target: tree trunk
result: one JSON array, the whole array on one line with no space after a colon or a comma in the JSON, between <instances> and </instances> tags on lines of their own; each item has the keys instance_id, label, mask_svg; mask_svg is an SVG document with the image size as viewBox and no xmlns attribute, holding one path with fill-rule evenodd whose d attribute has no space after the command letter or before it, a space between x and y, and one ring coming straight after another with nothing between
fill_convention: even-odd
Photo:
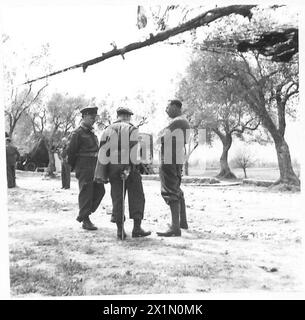
<instances>
[{"instance_id":1,"label":"tree trunk","mask_svg":"<svg viewBox=\"0 0 305 320\"><path fill-rule=\"evenodd\" d=\"M54 130L50 138L48 139L47 140L47 144L49 160L47 171L47 176L54 178L55 176L54 172L56 171L55 162L54 152L53 147L53 137L55 133L55 131Z\"/></svg>"},{"instance_id":2,"label":"tree trunk","mask_svg":"<svg viewBox=\"0 0 305 320\"><path fill-rule=\"evenodd\" d=\"M10 138L12 138L13 133L14 129L13 127L10 127L9 132L10 133L8 133Z\"/></svg>"},{"instance_id":3,"label":"tree trunk","mask_svg":"<svg viewBox=\"0 0 305 320\"><path fill-rule=\"evenodd\" d=\"M292 166L290 153L288 145L284 138L280 138L275 141L275 146L277 154L280 173L280 177L276 184L282 183L285 184L295 185L299 186L300 185L300 181L298 177L296 175L294 171Z\"/></svg>"},{"instance_id":4,"label":"tree trunk","mask_svg":"<svg viewBox=\"0 0 305 320\"><path fill-rule=\"evenodd\" d=\"M12 139L13 133L14 132L17 122L16 120L13 120L11 124L10 122L9 133L9 137L11 137Z\"/></svg>"},{"instance_id":5,"label":"tree trunk","mask_svg":"<svg viewBox=\"0 0 305 320\"><path fill-rule=\"evenodd\" d=\"M184 171L186 176L190 175L189 174L189 164L188 160L186 160L184 166Z\"/></svg>"},{"instance_id":6,"label":"tree trunk","mask_svg":"<svg viewBox=\"0 0 305 320\"><path fill-rule=\"evenodd\" d=\"M244 178L247 179L246 168L245 167L243 168L244 174Z\"/></svg>"},{"instance_id":7,"label":"tree trunk","mask_svg":"<svg viewBox=\"0 0 305 320\"><path fill-rule=\"evenodd\" d=\"M288 145L284 137L284 129L281 134L272 121L269 116L265 116L263 123L264 127L269 131L274 141L277 154L279 170L280 172L280 176L279 180L274 183L279 185L280 183L292 185L300 186L300 180L296 175L294 171L292 166L290 153Z\"/></svg>"},{"instance_id":8,"label":"tree trunk","mask_svg":"<svg viewBox=\"0 0 305 320\"><path fill-rule=\"evenodd\" d=\"M47 170L47 176L51 177L55 177L55 176L54 172L56 171L55 162L54 152L49 148L48 147L49 162Z\"/></svg>"},{"instance_id":9,"label":"tree trunk","mask_svg":"<svg viewBox=\"0 0 305 320\"><path fill-rule=\"evenodd\" d=\"M227 136L223 139L221 139L221 140L223 144L223 149L222 154L220 158L220 171L218 175L217 174L217 178L228 179L236 179L236 176L232 173L228 163L228 152L232 144L232 136L230 135L225 135Z\"/></svg>"}]
</instances>

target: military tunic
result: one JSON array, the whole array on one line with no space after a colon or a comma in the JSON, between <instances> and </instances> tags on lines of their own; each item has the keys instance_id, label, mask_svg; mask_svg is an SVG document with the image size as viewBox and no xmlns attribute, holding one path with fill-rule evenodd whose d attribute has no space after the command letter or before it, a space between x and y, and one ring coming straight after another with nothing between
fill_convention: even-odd
<instances>
[{"instance_id":1,"label":"military tunic","mask_svg":"<svg viewBox=\"0 0 305 320\"><path fill-rule=\"evenodd\" d=\"M70 142L67 149L68 162L71 166L71 170L75 170L75 174L79 184L79 195L78 199L79 207L79 214L77 220L81 222L92 213L96 211L105 193L104 184L94 182L94 173L97 160L98 146L98 139L92 130L83 124L72 133L70 138Z\"/></svg>"},{"instance_id":2,"label":"military tunic","mask_svg":"<svg viewBox=\"0 0 305 320\"><path fill-rule=\"evenodd\" d=\"M67 151L67 145L64 145L60 153L61 163L61 174L62 184L62 188L67 189L71 188L70 187L71 175L71 167L69 163L68 164Z\"/></svg>"},{"instance_id":3,"label":"military tunic","mask_svg":"<svg viewBox=\"0 0 305 320\"><path fill-rule=\"evenodd\" d=\"M187 119L183 116L178 116L172 120L169 124L163 131L160 136L161 142L161 165L159 169L159 173L161 184L161 194L166 203L169 204L173 201L180 201L181 205L181 212L185 211L185 201L183 192L181 188L181 183L183 163L183 156L185 152L185 144L187 141L187 131L190 127ZM166 163L166 152L169 152L166 149L166 139L172 139L172 150L170 150L170 163ZM182 134L180 142L179 140L179 136L175 137L171 137L170 133L174 132L176 129L180 129Z\"/></svg>"},{"instance_id":4,"label":"military tunic","mask_svg":"<svg viewBox=\"0 0 305 320\"><path fill-rule=\"evenodd\" d=\"M131 124L118 120L106 128L101 137L99 160L101 160L101 154L102 150L110 140L114 137L118 139L117 147L108 149L108 153L105 152L110 159L109 164L104 164L98 161L95 174L95 178L101 178L104 180L109 180L111 187L111 195L113 207L112 215L117 223L122 223L123 183L121 175L124 169L129 168L130 172L126 182L125 193L128 192L129 216L132 219L137 219L142 220L144 215L145 199L142 182L142 178L135 164L130 161L130 152L137 144L137 128ZM121 141L124 134L129 136L131 138L128 146L122 147ZM128 159L127 164L123 159ZM111 159L116 159L117 161L111 161Z\"/></svg>"}]
</instances>

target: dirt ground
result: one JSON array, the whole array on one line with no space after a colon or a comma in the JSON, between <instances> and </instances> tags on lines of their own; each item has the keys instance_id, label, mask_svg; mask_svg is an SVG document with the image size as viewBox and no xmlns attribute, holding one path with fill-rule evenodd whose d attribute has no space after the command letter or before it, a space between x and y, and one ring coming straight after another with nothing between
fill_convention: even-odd
<instances>
[{"instance_id":1,"label":"dirt ground","mask_svg":"<svg viewBox=\"0 0 305 320\"><path fill-rule=\"evenodd\" d=\"M302 290L301 281L304 271L300 262L302 252L301 241L301 193L271 191L267 188L250 186L210 187L191 185L184 185L189 225L189 230L183 232L180 238L159 238L155 232L166 229L169 218L169 210L160 195L160 186L158 181L143 181L146 197L146 207L143 227L153 232L150 237L139 239L131 239L132 220L127 219L126 230L129 236L126 241L116 240L116 225L110 222L111 199L109 193L109 185L106 185L106 195L98 211L92 215L92 221L100 228L93 232L84 231L75 219L77 215L77 201L78 189L77 182L73 177L71 190L61 190L61 179L48 180L42 177L41 173L17 172L17 188L8 190L11 296L26 297L80 295L90 295L192 293L289 292L298 292Z\"/></svg>"}]
</instances>

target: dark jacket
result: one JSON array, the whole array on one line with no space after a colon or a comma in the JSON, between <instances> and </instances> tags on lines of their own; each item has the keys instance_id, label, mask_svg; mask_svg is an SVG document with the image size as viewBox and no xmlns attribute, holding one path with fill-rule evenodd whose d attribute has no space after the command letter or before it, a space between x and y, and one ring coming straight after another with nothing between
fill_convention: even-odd
<instances>
[{"instance_id":1,"label":"dark jacket","mask_svg":"<svg viewBox=\"0 0 305 320\"><path fill-rule=\"evenodd\" d=\"M74 131L73 131L70 137L70 141L67 148L67 152L68 162L73 170L75 167L76 162L79 157L84 157L88 156L97 157L98 149L99 148L97 136L94 134L93 130L89 128L82 124Z\"/></svg>"},{"instance_id":2,"label":"dark jacket","mask_svg":"<svg viewBox=\"0 0 305 320\"><path fill-rule=\"evenodd\" d=\"M162 130L159 134L159 138L161 142L161 162L163 163L171 158L171 164L183 164L185 155L185 145L188 141L189 137L189 132L190 126L188 120L182 115L172 119L167 127ZM170 151L170 145L173 146ZM168 157L165 157L167 153Z\"/></svg>"},{"instance_id":3,"label":"dark jacket","mask_svg":"<svg viewBox=\"0 0 305 320\"><path fill-rule=\"evenodd\" d=\"M16 163L16 162L20 156L20 155L16 147L11 144L7 144L9 145L6 145L6 161L8 165L15 165Z\"/></svg>"}]
</instances>

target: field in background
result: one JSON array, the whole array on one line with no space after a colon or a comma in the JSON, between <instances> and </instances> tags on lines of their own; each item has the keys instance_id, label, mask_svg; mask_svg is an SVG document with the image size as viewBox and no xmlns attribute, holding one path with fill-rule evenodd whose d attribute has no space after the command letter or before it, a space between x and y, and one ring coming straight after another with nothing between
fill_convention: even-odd
<instances>
[{"instance_id":1,"label":"field in background","mask_svg":"<svg viewBox=\"0 0 305 320\"><path fill-rule=\"evenodd\" d=\"M276 181L279 177L279 169L277 168L251 168L247 169L247 177L251 179L266 180L272 180ZM199 169L194 167L190 167L189 170L189 175L192 176L199 176L214 177L219 173L219 169L208 169L203 172ZM231 168L232 172L235 174L238 179L243 179L244 177L244 173L242 169L236 168Z\"/></svg>"}]
</instances>

